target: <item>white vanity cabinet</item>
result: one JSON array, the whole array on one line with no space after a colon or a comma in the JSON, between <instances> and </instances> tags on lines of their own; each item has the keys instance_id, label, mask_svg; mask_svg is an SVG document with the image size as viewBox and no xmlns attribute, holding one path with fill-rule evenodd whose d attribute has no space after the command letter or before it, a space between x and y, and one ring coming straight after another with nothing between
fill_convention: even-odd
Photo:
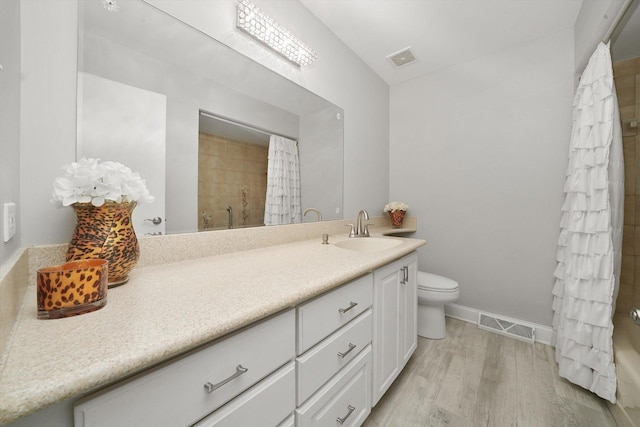
<instances>
[{"instance_id":1,"label":"white vanity cabinet","mask_svg":"<svg viewBox=\"0 0 640 427\"><path fill-rule=\"evenodd\" d=\"M360 426L406 364L417 345L417 254L413 252L356 279L268 318L251 324L233 333L74 401L70 399L17 421L12 425L23 427L46 425L85 427L167 426L172 427L216 427L233 426L300 427L333 425L355 427ZM123 359L117 363L139 363L131 357L150 357L157 361L157 355L129 354L123 347Z\"/></svg>"},{"instance_id":2,"label":"white vanity cabinet","mask_svg":"<svg viewBox=\"0 0 640 427\"><path fill-rule=\"evenodd\" d=\"M166 364L96 393L76 403L74 410L75 427L114 427L164 426L171 427L192 425L222 406L229 414L219 419L241 420L248 415L248 411L269 406L276 400L278 407L271 408L277 424L285 419L295 409L295 376L293 360L295 353L295 320L294 309L259 323L179 359ZM257 383L240 401L232 401L228 409L225 404ZM235 425L211 419L208 425ZM263 418L257 418L258 424L266 425ZM270 395L271 391L277 394L277 400ZM260 413L253 413L253 417L259 417Z\"/></svg>"},{"instance_id":3,"label":"white vanity cabinet","mask_svg":"<svg viewBox=\"0 0 640 427\"><path fill-rule=\"evenodd\" d=\"M297 383L297 396L296 427L324 426L331 425L360 426L371 411L371 344L373 324L373 276L368 274L303 305L297 307L298 325L298 355L296 359Z\"/></svg>"},{"instance_id":4,"label":"white vanity cabinet","mask_svg":"<svg viewBox=\"0 0 640 427\"><path fill-rule=\"evenodd\" d=\"M374 406L390 386L402 370L417 347L417 255L415 252L374 271L374 299L373 310L374 316L373 339L373 402Z\"/></svg>"}]
</instances>

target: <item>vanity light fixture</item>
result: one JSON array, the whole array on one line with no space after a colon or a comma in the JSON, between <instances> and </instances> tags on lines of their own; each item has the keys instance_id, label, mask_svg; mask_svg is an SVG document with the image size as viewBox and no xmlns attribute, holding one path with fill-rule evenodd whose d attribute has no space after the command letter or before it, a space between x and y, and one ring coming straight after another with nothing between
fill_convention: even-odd
<instances>
[{"instance_id":1,"label":"vanity light fixture","mask_svg":"<svg viewBox=\"0 0 640 427\"><path fill-rule=\"evenodd\" d=\"M237 11L237 27L290 61L298 65L308 65L314 62L317 58L317 53L312 49L271 18L265 14L251 2L247 0L239 0Z\"/></svg>"}]
</instances>

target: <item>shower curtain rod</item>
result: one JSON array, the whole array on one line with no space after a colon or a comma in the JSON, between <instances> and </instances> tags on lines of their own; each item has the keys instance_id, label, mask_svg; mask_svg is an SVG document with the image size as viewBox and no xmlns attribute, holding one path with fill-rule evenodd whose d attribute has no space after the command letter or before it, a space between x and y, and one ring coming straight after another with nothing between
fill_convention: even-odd
<instances>
[{"instance_id":1,"label":"shower curtain rod","mask_svg":"<svg viewBox=\"0 0 640 427\"><path fill-rule=\"evenodd\" d=\"M624 3L619 12L613 21L613 25L609 28L602 40L605 44L609 43L612 39L618 36L624 26L623 23L628 17L631 13L633 8L631 7L635 0L625 0Z\"/></svg>"},{"instance_id":2,"label":"shower curtain rod","mask_svg":"<svg viewBox=\"0 0 640 427\"><path fill-rule=\"evenodd\" d=\"M296 141L296 145L298 142L297 138L276 133L268 131L268 130L256 127L229 119L206 112L201 110L200 114L206 117L225 122L231 124L253 131L269 136L273 135L282 137Z\"/></svg>"}]
</instances>

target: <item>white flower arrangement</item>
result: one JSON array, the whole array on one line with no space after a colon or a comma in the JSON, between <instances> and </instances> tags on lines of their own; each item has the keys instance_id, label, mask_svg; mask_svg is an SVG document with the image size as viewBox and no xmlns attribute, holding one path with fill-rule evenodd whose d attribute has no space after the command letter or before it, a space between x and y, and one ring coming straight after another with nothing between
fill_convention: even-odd
<instances>
[{"instance_id":1,"label":"white flower arrangement","mask_svg":"<svg viewBox=\"0 0 640 427\"><path fill-rule=\"evenodd\" d=\"M410 207L406 204L402 202L391 202L387 204L386 204L384 208L384 212L404 211L405 213L408 209Z\"/></svg>"},{"instance_id":2,"label":"white flower arrangement","mask_svg":"<svg viewBox=\"0 0 640 427\"><path fill-rule=\"evenodd\" d=\"M62 167L65 172L63 176L56 178L53 183L52 202L63 206L67 206L77 203L90 203L96 207L101 206L105 203L110 201L118 203L126 202L149 203L155 199L149 193L145 180L141 178L139 174L119 162L107 161L102 162L98 159L88 158L83 158L78 161Z\"/></svg>"}]
</instances>

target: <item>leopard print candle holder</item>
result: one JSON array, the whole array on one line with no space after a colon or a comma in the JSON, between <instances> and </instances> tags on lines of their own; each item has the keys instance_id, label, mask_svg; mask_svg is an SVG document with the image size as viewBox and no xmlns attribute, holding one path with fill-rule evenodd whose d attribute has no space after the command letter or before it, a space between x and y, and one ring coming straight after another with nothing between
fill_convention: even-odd
<instances>
[{"instance_id":1,"label":"leopard print candle holder","mask_svg":"<svg viewBox=\"0 0 640 427\"><path fill-rule=\"evenodd\" d=\"M50 319L68 317L95 311L106 305L107 301L108 261L100 259L89 259L69 262L61 265L43 268L37 271L37 303L39 319Z\"/></svg>"}]
</instances>

